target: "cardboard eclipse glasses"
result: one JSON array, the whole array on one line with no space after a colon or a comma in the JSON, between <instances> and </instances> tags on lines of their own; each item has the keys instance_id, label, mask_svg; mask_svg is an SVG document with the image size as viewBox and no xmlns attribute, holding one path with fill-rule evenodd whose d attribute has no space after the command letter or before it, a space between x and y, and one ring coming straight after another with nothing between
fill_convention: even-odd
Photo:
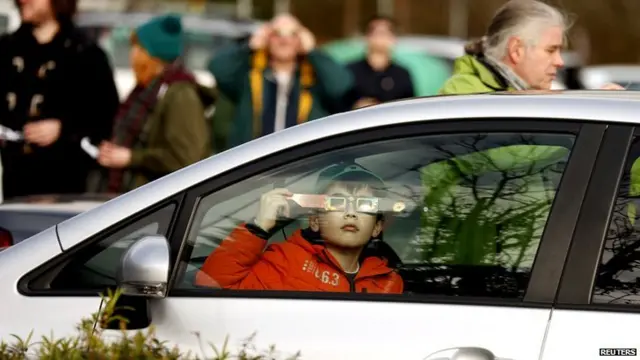
<instances>
[{"instance_id":1,"label":"cardboard eclipse glasses","mask_svg":"<svg viewBox=\"0 0 640 360\"><path fill-rule=\"evenodd\" d=\"M383 212L390 212L399 213L404 211L409 206L405 201L393 200L385 198L371 197L338 196L332 195L298 194L294 194L288 198L303 208L323 210L328 212L339 211L347 211L349 206L356 212L370 214L375 214Z\"/></svg>"}]
</instances>

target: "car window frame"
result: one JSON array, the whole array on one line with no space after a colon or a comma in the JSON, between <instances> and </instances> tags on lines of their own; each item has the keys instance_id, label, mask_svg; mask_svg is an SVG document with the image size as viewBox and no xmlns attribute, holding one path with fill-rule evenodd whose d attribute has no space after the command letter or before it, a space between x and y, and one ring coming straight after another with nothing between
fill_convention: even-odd
<instances>
[{"instance_id":1,"label":"car window frame","mask_svg":"<svg viewBox=\"0 0 640 360\"><path fill-rule=\"evenodd\" d=\"M479 304L507 304L513 306L551 306L558 286L566 254L568 250L581 205L573 201L576 193L585 192L589 178L606 125L587 121L522 117L518 118L497 118L451 119L440 121L430 120L408 124L398 124L363 130L356 133L342 134L328 137L304 144L300 144L280 152L272 153L217 176L189 189L185 195L184 208L191 210L180 213L171 243L172 252L178 255L170 278L168 296L175 298L194 297L227 298L331 299L413 302L433 302ZM418 296L362 294L283 291L224 290L198 289L175 289L180 273L186 271L187 261L177 261L185 257L189 225L193 219L201 199L205 196L226 187L283 165L334 150L374 142L410 137L469 132L515 132L572 133L576 135L574 146L547 221L532 270L530 283L523 299L472 298L422 295ZM548 267L551 271L541 271ZM552 238L560 236L561 240Z\"/></svg>"},{"instance_id":2,"label":"car window frame","mask_svg":"<svg viewBox=\"0 0 640 360\"><path fill-rule=\"evenodd\" d=\"M581 214L572 242L572 247L567 258L567 263L558 294L556 308L563 309L597 311L611 311L640 312L640 307L636 305L622 304L593 303L592 298L594 287L601 258L614 207L617 201L620 183L633 139L640 136L640 127L630 124L617 124L609 126L605 134L600 151L597 158L594 172L589 183L589 189L583 201L584 209L592 209Z\"/></svg>"},{"instance_id":3,"label":"car window frame","mask_svg":"<svg viewBox=\"0 0 640 360\"><path fill-rule=\"evenodd\" d=\"M32 289L30 285L46 273L55 269L72 258L109 237L120 232L130 226L148 217L156 214L171 204L175 206L167 232L167 239L171 239L176 228L176 222L182 209L184 201L184 192L179 192L135 214L119 221L106 228L94 235L72 247L63 251L45 262L25 273L17 282L17 290L22 295L31 297L48 296L71 297L98 297L101 295L95 289L79 290L43 289Z\"/></svg>"}]
</instances>

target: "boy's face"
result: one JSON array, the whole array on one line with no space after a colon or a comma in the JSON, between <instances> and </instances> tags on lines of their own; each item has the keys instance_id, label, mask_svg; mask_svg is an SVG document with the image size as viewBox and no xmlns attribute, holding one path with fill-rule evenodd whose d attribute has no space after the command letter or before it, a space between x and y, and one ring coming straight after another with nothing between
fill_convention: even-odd
<instances>
[{"instance_id":1,"label":"boy's face","mask_svg":"<svg viewBox=\"0 0 640 360\"><path fill-rule=\"evenodd\" d=\"M372 189L365 185L356 186L340 182L336 182L327 189L326 194L330 196L346 197L348 199L346 209L338 211L327 211L310 217L310 226L313 231L319 231L323 239L329 244L343 248L363 248L372 237L377 237L382 230L382 221L377 220L376 214L357 212L355 200L359 197L373 197ZM349 197L353 197L353 201L349 201Z\"/></svg>"}]
</instances>

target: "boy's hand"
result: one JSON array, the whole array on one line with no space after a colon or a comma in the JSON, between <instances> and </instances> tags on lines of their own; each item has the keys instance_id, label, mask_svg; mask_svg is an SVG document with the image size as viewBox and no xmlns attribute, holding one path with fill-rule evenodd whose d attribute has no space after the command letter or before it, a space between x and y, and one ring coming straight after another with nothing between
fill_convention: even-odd
<instances>
[{"instance_id":1,"label":"boy's hand","mask_svg":"<svg viewBox=\"0 0 640 360\"><path fill-rule=\"evenodd\" d=\"M294 195L286 189L278 188L265 193L261 196L259 208L255 221L257 226L259 226L264 231L269 232L275 225L279 215L287 217L290 215L290 206L287 198Z\"/></svg>"}]
</instances>

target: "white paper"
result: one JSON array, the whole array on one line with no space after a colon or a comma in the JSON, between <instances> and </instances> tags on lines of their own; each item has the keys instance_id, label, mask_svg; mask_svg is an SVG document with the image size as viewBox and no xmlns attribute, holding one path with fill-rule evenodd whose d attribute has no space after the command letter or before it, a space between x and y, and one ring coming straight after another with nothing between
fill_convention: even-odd
<instances>
[{"instance_id":1,"label":"white paper","mask_svg":"<svg viewBox=\"0 0 640 360\"><path fill-rule=\"evenodd\" d=\"M84 137L81 141L80 144L81 148L90 156L94 159L98 159L97 158L99 154L99 149L89 141L88 137Z\"/></svg>"},{"instance_id":2,"label":"white paper","mask_svg":"<svg viewBox=\"0 0 640 360\"><path fill-rule=\"evenodd\" d=\"M24 137L22 133L11 129L3 125L0 125L0 139L2 140L16 142L23 141Z\"/></svg>"}]
</instances>

